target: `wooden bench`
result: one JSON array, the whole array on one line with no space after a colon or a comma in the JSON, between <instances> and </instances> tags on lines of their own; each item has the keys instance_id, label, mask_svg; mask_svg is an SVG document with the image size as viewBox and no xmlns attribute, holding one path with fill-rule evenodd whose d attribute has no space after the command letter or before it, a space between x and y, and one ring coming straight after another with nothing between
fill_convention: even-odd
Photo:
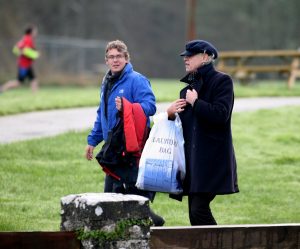
<instances>
[{"instance_id":1,"label":"wooden bench","mask_svg":"<svg viewBox=\"0 0 300 249\"><path fill-rule=\"evenodd\" d=\"M293 249L300 248L300 224L298 223L290 224L264 224L242 225L204 226L182 227L152 227L150 231L150 249L157 249L192 248L203 249L230 249L235 248L239 249L244 248L250 249L267 248L276 248Z\"/></svg>"},{"instance_id":2,"label":"wooden bench","mask_svg":"<svg viewBox=\"0 0 300 249\"><path fill-rule=\"evenodd\" d=\"M0 248L7 249L54 249L52 248L59 249L81 249L81 244L79 240L77 240L75 232L64 232L58 231L60 232L0 232Z\"/></svg>"},{"instance_id":3,"label":"wooden bench","mask_svg":"<svg viewBox=\"0 0 300 249\"><path fill-rule=\"evenodd\" d=\"M202 249L218 249L245 248L249 249L266 248L276 248L293 249L300 248L300 223L293 223L289 224L264 224L242 225L229 225L207 226L179 227L150 227L149 249L195 248ZM66 232L61 231L57 232L0 232L0 248L11 249L67 249L79 249L90 248L88 243L86 247L81 245L81 241L77 240L75 232Z\"/></svg>"},{"instance_id":4,"label":"wooden bench","mask_svg":"<svg viewBox=\"0 0 300 249\"><path fill-rule=\"evenodd\" d=\"M219 58L217 66L218 70L225 72L240 80L245 80L251 78L252 75L256 75L258 73L270 73L274 72L281 73L288 73L288 87L291 88L294 86L295 81L297 77L300 77L300 51L294 50L257 50L255 51L232 51L220 52ZM270 59L277 60L277 63L269 63ZM257 60L260 60L258 65Z\"/></svg>"}]
</instances>

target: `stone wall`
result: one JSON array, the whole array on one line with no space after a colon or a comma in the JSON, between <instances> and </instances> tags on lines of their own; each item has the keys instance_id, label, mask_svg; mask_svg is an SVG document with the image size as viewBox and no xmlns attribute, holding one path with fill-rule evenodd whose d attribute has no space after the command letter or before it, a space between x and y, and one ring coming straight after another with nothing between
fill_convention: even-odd
<instances>
[{"instance_id":1,"label":"stone wall","mask_svg":"<svg viewBox=\"0 0 300 249\"><path fill-rule=\"evenodd\" d=\"M92 249L105 248L110 249L114 248L148 249L151 221L149 217L149 199L136 195L127 195L111 193L86 193L80 194L69 195L61 198L61 231L76 231L84 249Z\"/></svg>"}]
</instances>

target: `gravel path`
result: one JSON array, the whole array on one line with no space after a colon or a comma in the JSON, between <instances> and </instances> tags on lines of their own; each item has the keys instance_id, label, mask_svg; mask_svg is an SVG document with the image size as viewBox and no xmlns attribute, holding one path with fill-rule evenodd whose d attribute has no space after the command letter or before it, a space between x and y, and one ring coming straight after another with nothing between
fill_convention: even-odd
<instances>
[{"instance_id":1,"label":"gravel path","mask_svg":"<svg viewBox=\"0 0 300 249\"><path fill-rule=\"evenodd\" d=\"M52 136L70 131L79 131L91 128L95 120L97 107L90 107L86 108L80 108L56 110L48 111L36 112L14 115L0 117L0 143L8 143L16 141L24 140L43 137ZM261 109L267 109L291 105L300 105L300 97L266 97L262 98L244 98L235 100L234 112L249 111ZM164 112L169 105L169 103L159 103L157 106L157 112Z\"/></svg>"}]
</instances>

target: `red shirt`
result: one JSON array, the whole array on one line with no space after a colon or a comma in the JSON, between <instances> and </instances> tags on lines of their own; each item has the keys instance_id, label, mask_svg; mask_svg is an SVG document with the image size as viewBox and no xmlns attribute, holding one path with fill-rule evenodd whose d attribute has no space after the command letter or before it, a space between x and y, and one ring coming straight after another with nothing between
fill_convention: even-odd
<instances>
[{"instance_id":1,"label":"red shirt","mask_svg":"<svg viewBox=\"0 0 300 249\"><path fill-rule=\"evenodd\" d=\"M31 35L27 34L28 35L24 35L22 39L17 43L18 48L21 49L25 48L26 47L34 49L35 47L34 41ZM22 55L21 55L18 60L18 66L24 68L28 68L32 66L33 60Z\"/></svg>"}]
</instances>

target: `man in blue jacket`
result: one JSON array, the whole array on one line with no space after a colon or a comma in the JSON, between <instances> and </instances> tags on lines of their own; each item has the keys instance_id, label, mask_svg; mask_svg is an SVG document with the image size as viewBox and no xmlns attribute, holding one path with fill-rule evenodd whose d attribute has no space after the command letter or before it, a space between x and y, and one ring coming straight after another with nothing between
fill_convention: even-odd
<instances>
[{"instance_id":1,"label":"man in blue jacket","mask_svg":"<svg viewBox=\"0 0 300 249\"><path fill-rule=\"evenodd\" d=\"M117 124L120 118L119 113L122 109L122 97L126 98L129 102L140 104L147 118L147 125L150 126L150 121L149 117L155 114L156 110L155 101L155 97L152 91L149 80L141 74L133 70L133 66L130 62L130 56L126 46L123 41L116 40L108 43L106 49L105 61L109 69L102 82L99 107L97 111L97 117L92 130L87 138L86 156L87 160L92 160L94 148L102 141L107 141L109 134ZM113 170L122 178L121 182L108 173L105 178L105 183L104 192L112 192L128 194L138 194L147 197L152 201L154 197L154 193L146 191L138 190L135 186L138 173L138 166L136 161L135 165L121 165ZM163 219L151 211L151 217L155 225L163 225L164 221Z\"/></svg>"}]
</instances>

